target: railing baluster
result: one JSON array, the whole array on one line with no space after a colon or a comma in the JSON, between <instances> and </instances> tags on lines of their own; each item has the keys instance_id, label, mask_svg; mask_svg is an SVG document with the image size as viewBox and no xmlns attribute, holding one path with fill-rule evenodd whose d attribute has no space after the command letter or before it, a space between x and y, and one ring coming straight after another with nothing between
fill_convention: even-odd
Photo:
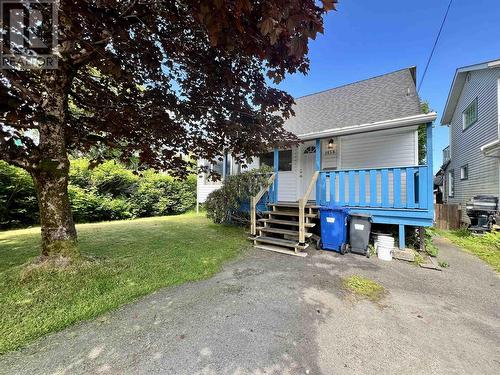
<instances>
[{"instance_id":1,"label":"railing baluster","mask_svg":"<svg viewBox=\"0 0 500 375\"><path fill-rule=\"evenodd\" d=\"M406 168L406 192L407 198L406 200L407 204L407 208L415 208L415 199L414 178L415 174L414 172L414 168Z\"/></svg>"},{"instance_id":2,"label":"railing baluster","mask_svg":"<svg viewBox=\"0 0 500 375\"><path fill-rule=\"evenodd\" d=\"M381 195L382 207L387 208L389 207L389 173L388 169L382 169L381 172Z\"/></svg>"},{"instance_id":3,"label":"railing baluster","mask_svg":"<svg viewBox=\"0 0 500 375\"><path fill-rule=\"evenodd\" d=\"M326 205L326 177L327 177L325 173L322 173L320 176L320 185L319 183L320 189L320 195L319 193L321 205L324 206Z\"/></svg>"},{"instance_id":4,"label":"railing baluster","mask_svg":"<svg viewBox=\"0 0 500 375\"><path fill-rule=\"evenodd\" d=\"M336 177L337 173L335 172L330 172L330 203L331 205L335 205L336 201L336 188L335 190Z\"/></svg>"},{"instance_id":5,"label":"railing baluster","mask_svg":"<svg viewBox=\"0 0 500 375\"><path fill-rule=\"evenodd\" d=\"M397 208L402 208L401 186L401 168L397 168L393 170L393 190L394 198L393 196L394 207Z\"/></svg>"},{"instance_id":6,"label":"railing baluster","mask_svg":"<svg viewBox=\"0 0 500 375\"><path fill-rule=\"evenodd\" d=\"M430 172L428 166L415 166L413 167L378 168L373 169L326 171L320 172L318 180L321 192L319 204L324 205L328 204L341 206L394 209L417 209L426 210L430 209L429 202L432 197L431 192L428 186Z\"/></svg>"},{"instance_id":7,"label":"railing baluster","mask_svg":"<svg viewBox=\"0 0 500 375\"><path fill-rule=\"evenodd\" d=\"M378 206L377 197L377 170L371 170L369 171L370 179L370 204L368 204L372 207L376 207Z\"/></svg>"},{"instance_id":8,"label":"railing baluster","mask_svg":"<svg viewBox=\"0 0 500 375\"><path fill-rule=\"evenodd\" d=\"M428 172L427 167L419 167L419 208L422 209L426 209L428 204L427 190L426 186L428 179L427 174Z\"/></svg>"},{"instance_id":9,"label":"railing baluster","mask_svg":"<svg viewBox=\"0 0 500 375\"><path fill-rule=\"evenodd\" d=\"M355 198L355 193L356 189L355 182L355 178L356 172L352 170L348 172L349 181L349 185L348 204L346 204L350 206L354 206L356 205Z\"/></svg>"},{"instance_id":10,"label":"railing baluster","mask_svg":"<svg viewBox=\"0 0 500 375\"><path fill-rule=\"evenodd\" d=\"M358 175L359 183L359 206L365 207L366 205L366 171L362 170L360 170Z\"/></svg>"},{"instance_id":11,"label":"railing baluster","mask_svg":"<svg viewBox=\"0 0 500 375\"><path fill-rule=\"evenodd\" d=\"M345 172L341 171L339 173L339 202L338 202L340 206L344 206L345 204L345 182L344 175L345 177Z\"/></svg>"}]
</instances>

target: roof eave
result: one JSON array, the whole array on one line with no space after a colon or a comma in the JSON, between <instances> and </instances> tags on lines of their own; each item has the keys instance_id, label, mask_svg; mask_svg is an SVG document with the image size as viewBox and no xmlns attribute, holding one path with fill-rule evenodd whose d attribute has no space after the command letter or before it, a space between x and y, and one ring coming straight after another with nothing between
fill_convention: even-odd
<instances>
[{"instance_id":1,"label":"roof eave","mask_svg":"<svg viewBox=\"0 0 500 375\"><path fill-rule=\"evenodd\" d=\"M500 67L500 60L495 60L487 62L463 67L457 69L450 89L445 107L441 121L441 125L448 125L451 123L456 106L458 103L459 97L465 83L465 78L467 73L473 71L492 68L496 68Z\"/></svg>"},{"instance_id":2,"label":"roof eave","mask_svg":"<svg viewBox=\"0 0 500 375\"><path fill-rule=\"evenodd\" d=\"M354 134L382 130L413 126L433 122L437 118L437 114L434 112L426 114L421 114L407 117L364 124L339 128L329 129L318 132L314 132L297 135L300 140L307 140L337 136L350 134Z\"/></svg>"}]
</instances>

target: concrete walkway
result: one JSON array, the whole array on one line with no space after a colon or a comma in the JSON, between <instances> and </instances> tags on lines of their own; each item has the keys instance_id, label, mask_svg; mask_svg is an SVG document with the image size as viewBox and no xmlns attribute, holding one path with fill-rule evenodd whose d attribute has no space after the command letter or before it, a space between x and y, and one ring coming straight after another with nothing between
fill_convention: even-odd
<instances>
[{"instance_id":1,"label":"concrete walkway","mask_svg":"<svg viewBox=\"0 0 500 375\"><path fill-rule=\"evenodd\" d=\"M24 350L0 357L0 374L327 374L500 374L500 279L488 266L476 258L457 249L444 240L438 240L441 258L452 266L443 272L422 269L409 264L395 261L387 263L354 255L341 256L325 252L315 252L307 258L298 258L251 250L212 279L162 290L92 322L86 322L40 340ZM364 275L382 284L390 292L380 305L357 299L342 289L342 278L353 274Z\"/></svg>"}]
</instances>

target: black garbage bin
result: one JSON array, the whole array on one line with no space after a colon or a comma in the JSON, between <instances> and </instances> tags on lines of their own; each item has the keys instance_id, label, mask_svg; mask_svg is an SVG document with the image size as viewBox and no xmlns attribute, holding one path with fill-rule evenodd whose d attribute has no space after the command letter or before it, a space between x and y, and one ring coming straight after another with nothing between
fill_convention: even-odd
<instances>
[{"instance_id":1,"label":"black garbage bin","mask_svg":"<svg viewBox=\"0 0 500 375\"><path fill-rule=\"evenodd\" d=\"M371 227L372 218L370 215L360 214L351 214L349 221L349 239L350 251L354 253L365 255L368 257L370 256L368 249Z\"/></svg>"}]
</instances>

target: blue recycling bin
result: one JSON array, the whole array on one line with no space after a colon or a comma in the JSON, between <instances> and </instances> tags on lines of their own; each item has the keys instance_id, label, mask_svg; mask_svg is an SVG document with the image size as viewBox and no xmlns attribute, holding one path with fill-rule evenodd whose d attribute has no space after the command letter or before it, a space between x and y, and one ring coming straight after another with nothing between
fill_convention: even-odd
<instances>
[{"instance_id":1,"label":"blue recycling bin","mask_svg":"<svg viewBox=\"0 0 500 375\"><path fill-rule=\"evenodd\" d=\"M331 250L339 252L343 254L347 251L347 235L349 210L347 208L337 207L320 207L321 240L321 247L326 250Z\"/></svg>"}]
</instances>

